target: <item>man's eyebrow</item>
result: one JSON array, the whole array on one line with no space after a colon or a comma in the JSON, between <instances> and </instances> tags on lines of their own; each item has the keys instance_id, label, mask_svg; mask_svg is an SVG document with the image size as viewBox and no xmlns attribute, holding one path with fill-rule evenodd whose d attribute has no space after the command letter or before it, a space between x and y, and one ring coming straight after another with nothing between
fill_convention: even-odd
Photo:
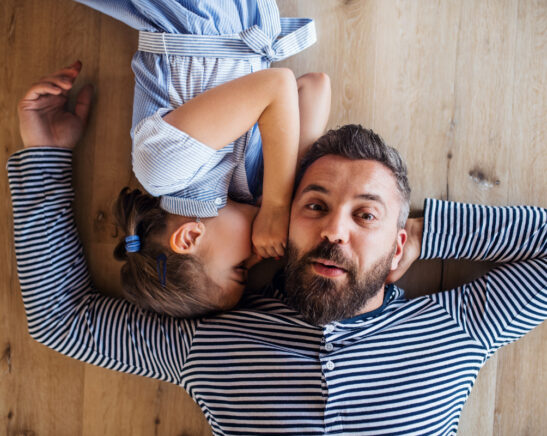
<instances>
[{"instance_id":1,"label":"man's eyebrow","mask_svg":"<svg viewBox=\"0 0 547 436\"><path fill-rule=\"evenodd\" d=\"M330 192L324 187L320 185L314 184L310 184L305 188L303 189L302 194L313 191L314 192L318 192L326 194Z\"/></svg>"},{"instance_id":2,"label":"man's eyebrow","mask_svg":"<svg viewBox=\"0 0 547 436\"><path fill-rule=\"evenodd\" d=\"M363 193L365 194L360 194L355 197L355 198L367 200L376 202L380 203L384 208L385 206L385 204L381 197L378 195L370 193Z\"/></svg>"},{"instance_id":3,"label":"man's eyebrow","mask_svg":"<svg viewBox=\"0 0 547 436\"><path fill-rule=\"evenodd\" d=\"M355 196L356 199L360 199L377 202L381 204L385 209L385 203L379 195L371 193L362 193L364 194L359 194ZM330 192L323 186L315 184L311 184L302 190L302 194L309 192L318 192L326 194Z\"/></svg>"}]
</instances>

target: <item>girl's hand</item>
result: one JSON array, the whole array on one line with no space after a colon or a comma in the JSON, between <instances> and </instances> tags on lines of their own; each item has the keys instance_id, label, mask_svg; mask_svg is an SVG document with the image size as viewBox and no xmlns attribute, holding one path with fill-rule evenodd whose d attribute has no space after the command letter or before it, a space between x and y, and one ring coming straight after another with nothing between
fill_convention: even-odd
<instances>
[{"instance_id":1,"label":"girl's hand","mask_svg":"<svg viewBox=\"0 0 547 436\"><path fill-rule=\"evenodd\" d=\"M253 251L262 258L268 258L270 257L279 258L284 255L288 233L290 207L278 207L262 204L262 205L253 223L252 235Z\"/></svg>"},{"instance_id":2,"label":"girl's hand","mask_svg":"<svg viewBox=\"0 0 547 436\"><path fill-rule=\"evenodd\" d=\"M78 94L74 113L67 110L66 105L69 92L82 67L82 63L78 61L73 64L41 79L30 88L18 105L19 126L22 139L25 147L50 146L72 149L82 135L88 117L93 90L92 85L86 85Z\"/></svg>"}]
</instances>

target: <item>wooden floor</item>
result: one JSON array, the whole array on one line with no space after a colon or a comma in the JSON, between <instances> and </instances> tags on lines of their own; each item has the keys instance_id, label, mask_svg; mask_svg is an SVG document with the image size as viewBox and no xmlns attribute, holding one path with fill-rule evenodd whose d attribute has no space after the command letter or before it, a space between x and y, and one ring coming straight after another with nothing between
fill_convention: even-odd
<instances>
[{"instance_id":1,"label":"wooden floor","mask_svg":"<svg viewBox=\"0 0 547 436\"><path fill-rule=\"evenodd\" d=\"M352 122L371 127L402 152L409 164L413 207L419 211L425 196L495 205L524 204L547 206L547 1L523 0L387 1L279 0L282 15L310 16L316 19L319 41L313 48L283 63L301 74L310 71L326 71L333 80L333 105L329 126ZM0 43L0 129L2 168L10 154L22 146L17 130L16 103L30 83L45 74L80 58L84 65L81 83L89 81L96 85L97 94L89 128L75 155L76 215L96 285L113 295L119 289L118 268L111 255L116 235L110 211L112 200L123 185L136 185L130 169L130 129L133 79L129 64L136 45L137 32L112 19L67 0L1 0L0 11L1 38ZM60 355L29 339L20 295L13 250L9 193L5 176L0 178L2 218L0 234L0 435L92 436L207 435L211 432L199 409L180 387L97 368ZM543 325L515 344L503 348L482 370L461 418L459 435L547 435L547 325ZM463 282L484 270L482 265L432 261L417 265L403 281L413 296Z\"/></svg>"}]
</instances>

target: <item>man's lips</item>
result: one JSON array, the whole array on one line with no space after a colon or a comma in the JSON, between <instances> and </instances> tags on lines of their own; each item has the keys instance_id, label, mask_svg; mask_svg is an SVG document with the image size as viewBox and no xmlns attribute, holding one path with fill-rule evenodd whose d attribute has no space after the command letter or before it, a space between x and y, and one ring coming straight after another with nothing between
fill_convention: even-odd
<instances>
[{"instance_id":1,"label":"man's lips","mask_svg":"<svg viewBox=\"0 0 547 436\"><path fill-rule=\"evenodd\" d=\"M329 278L338 277L344 275L347 271L347 270L338 265L334 262L327 260L321 259L317 259L319 260L312 261L311 265L313 270L318 274Z\"/></svg>"}]
</instances>

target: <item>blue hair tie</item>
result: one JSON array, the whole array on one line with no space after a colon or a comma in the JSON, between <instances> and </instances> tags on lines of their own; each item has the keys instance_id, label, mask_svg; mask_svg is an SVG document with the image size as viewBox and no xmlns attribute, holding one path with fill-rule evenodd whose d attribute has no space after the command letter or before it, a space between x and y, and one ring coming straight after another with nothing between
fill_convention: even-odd
<instances>
[{"instance_id":1,"label":"blue hair tie","mask_svg":"<svg viewBox=\"0 0 547 436\"><path fill-rule=\"evenodd\" d=\"M140 239L138 235L130 235L125 238L125 247L127 252L139 252L139 251L141 247L140 243Z\"/></svg>"}]
</instances>

